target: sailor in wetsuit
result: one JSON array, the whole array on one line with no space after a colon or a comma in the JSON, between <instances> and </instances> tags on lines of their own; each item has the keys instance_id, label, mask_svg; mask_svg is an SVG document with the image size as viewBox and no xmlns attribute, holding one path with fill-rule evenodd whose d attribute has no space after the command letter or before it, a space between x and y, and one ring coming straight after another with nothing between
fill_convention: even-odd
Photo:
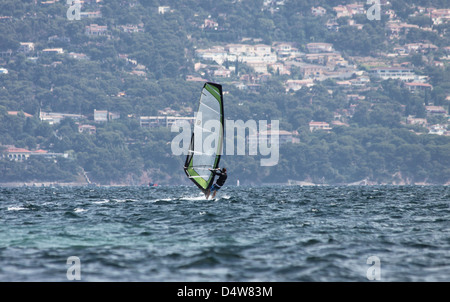
<instances>
[{"instance_id":1,"label":"sailor in wetsuit","mask_svg":"<svg viewBox=\"0 0 450 302\"><path fill-rule=\"evenodd\" d=\"M213 200L215 197L217 192L224 184L227 178L227 172L226 168L221 168L223 169L218 169L212 170L214 169L208 169L211 171L216 175L219 176L215 184L213 184L211 188L205 193L206 197L206 199L208 199L211 192L214 192L212 198Z\"/></svg>"}]
</instances>

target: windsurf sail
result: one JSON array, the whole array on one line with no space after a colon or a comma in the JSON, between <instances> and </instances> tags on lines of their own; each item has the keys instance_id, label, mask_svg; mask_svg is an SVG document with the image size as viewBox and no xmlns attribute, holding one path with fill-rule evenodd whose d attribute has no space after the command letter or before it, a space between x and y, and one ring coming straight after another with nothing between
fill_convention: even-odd
<instances>
[{"instance_id":1,"label":"windsurf sail","mask_svg":"<svg viewBox=\"0 0 450 302\"><path fill-rule=\"evenodd\" d=\"M214 169L218 168L220 159L222 152L224 132L224 118L222 86L216 83L206 82L202 88L198 110L195 115L195 121L187 156L184 167L184 170L189 179L201 189L204 194L210 188L213 183L215 175L208 169Z\"/></svg>"}]
</instances>

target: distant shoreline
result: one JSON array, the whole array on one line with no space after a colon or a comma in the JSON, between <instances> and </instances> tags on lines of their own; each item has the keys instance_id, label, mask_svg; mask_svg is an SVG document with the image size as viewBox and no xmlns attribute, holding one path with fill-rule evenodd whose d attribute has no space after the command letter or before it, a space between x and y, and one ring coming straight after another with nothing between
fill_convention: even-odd
<instances>
[{"instance_id":1,"label":"distant shoreline","mask_svg":"<svg viewBox=\"0 0 450 302\"><path fill-rule=\"evenodd\" d=\"M9 182L7 183L0 183L0 188L5 187L123 187L127 186L136 187L147 187L147 185L112 184L105 185L97 184L90 184L83 182L71 182L67 183L49 182ZM249 186L290 186L307 187L318 186L316 187L325 186L365 186L369 187L380 186L443 186L449 186L450 183L443 184L423 183L412 183L414 184L400 183L395 184L393 183L382 183L378 184L374 183L362 184L355 183L341 184L324 184L306 183L299 182L301 183L265 183L258 185L253 184ZM227 187L237 187L234 185L230 185ZM248 185L246 185L240 185L244 187Z\"/></svg>"}]
</instances>

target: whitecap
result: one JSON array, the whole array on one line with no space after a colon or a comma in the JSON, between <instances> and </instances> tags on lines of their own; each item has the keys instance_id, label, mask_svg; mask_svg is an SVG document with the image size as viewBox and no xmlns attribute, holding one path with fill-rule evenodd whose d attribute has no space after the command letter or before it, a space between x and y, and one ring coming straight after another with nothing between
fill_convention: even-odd
<instances>
[{"instance_id":1,"label":"whitecap","mask_svg":"<svg viewBox=\"0 0 450 302\"><path fill-rule=\"evenodd\" d=\"M74 211L76 213L84 212L88 210L80 208L75 208Z\"/></svg>"},{"instance_id":2,"label":"whitecap","mask_svg":"<svg viewBox=\"0 0 450 302\"><path fill-rule=\"evenodd\" d=\"M27 209L19 206L11 206L13 207L8 207L7 210L10 211L14 211L25 210Z\"/></svg>"},{"instance_id":3,"label":"whitecap","mask_svg":"<svg viewBox=\"0 0 450 302\"><path fill-rule=\"evenodd\" d=\"M189 196L181 197L182 200L197 201L202 200L206 200L206 197L203 195L199 195L201 196L192 197L194 196Z\"/></svg>"},{"instance_id":4,"label":"whitecap","mask_svg":"<svg viewBox=\"0 0 450 302\"><path fill-rule=\"evenodd\" d=\"M107 203L110 201L107 199L103 199L105 200L95 201L92 203L96 204L102 204Z\"/></svg>"},{"instance_id":5,"label":"whitecap","mask_svg":"<svg viewBox=\"0 0 450 302\"><path fill-rule=\"evenodd\" d=\"M113 200L119 203L128 202L135 202L139 200L133 199L115 199Z\"/></svg>"}]
</instances>

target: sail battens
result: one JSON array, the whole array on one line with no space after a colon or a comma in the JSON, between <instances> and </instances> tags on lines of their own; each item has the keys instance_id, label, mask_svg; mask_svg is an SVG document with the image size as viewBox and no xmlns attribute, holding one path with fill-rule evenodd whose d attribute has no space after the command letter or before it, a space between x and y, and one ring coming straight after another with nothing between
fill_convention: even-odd
<instances>
[{"instance_id":1,"label":"sail battens","mask_svg":"<svg viewBox=\"0 0 450 302\"><path fill-rule=\"evenodd\" d=\"M205 134L205 132L210 133L214 133L214 132L207 128L202 128L204 127L198 126L197 125L194 127L201 129Z\"/></svg>"},{"instance_id":2,"label":"sail battens","mask_svg":"<svg viewBox=\"0 0 450 302\"><path fill-rule=\"evenodd\" d=\"M221 113L217 111L207 105L203 103L201 105L209 109L215 113L219 114Z\"/></svg>"}]
</instances>

